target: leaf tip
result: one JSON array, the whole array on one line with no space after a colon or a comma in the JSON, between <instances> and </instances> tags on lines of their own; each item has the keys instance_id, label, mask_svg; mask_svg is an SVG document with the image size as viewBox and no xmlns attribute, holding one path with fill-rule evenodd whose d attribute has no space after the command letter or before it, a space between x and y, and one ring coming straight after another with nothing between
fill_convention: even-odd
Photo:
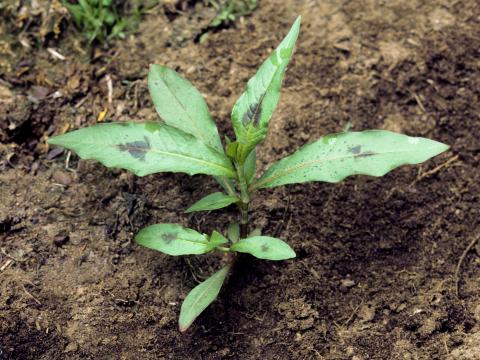
<instances>
[{"instance_id":1,"label":"leaf tip","mask_svg":"<svg viewBox=\"0 0 480 360\"><path fill-rule=\"evenodd\" d=\"M192 323L192 322L185 323L181 321L179 321L178 328L179 326L179 331L182 333L186 332Z\"/></svg>"},{"instance_id":2,"label":"leaf tip","mask_svg":"<svg viewBox=\"0 0 480 360\"><path fill-rule=\"evenodd\" d=\"M134 238L134 242L139 245L142 245L142 242L141 235L143 228Z\"/></svg>"},{"instance_id":3,"label":"leaf tip","mask_svg":"<svg viewBox=\"0 0 480 360\"><path fill-rule=\"evenodd\" d=\"M64 146L61 144L63 143L61 139L62 137L62 135L58 135L48 139L47 142L50 145Z\"/></svg>"},{"instance_id":4,"label":"leaf tip","mask_svg":"<svg viewBox=\"0 0 480 360\"><path fill-rule=\"evenodd\" d=\"M301 22L301 15L298 15L295 20L291 28L291 33L294 32L298 34L299 30L300 30Z\"/></svg>"},{"instance_id":5,"label":"leaf tip","mask_svg":"<svg viewBox=\"0 0 480 360\"><path fill-rule=\"evenodd\" d=\"M433 140L431 140L435 146L435 149L431 157L433 157L445 152L450 149L450 146L444 143Z\"/></svg>"},{"instance_id":6,"label":"leaf tip","mask_svg":"<svg viewBox=\"0 0 480 360\"><path fill-rule=\"evenodd\" d=\"M447 151L449 148L450 150L450 145L444 143L440 143L442 148L442 152Z\"/></svg>"}]
</instances>

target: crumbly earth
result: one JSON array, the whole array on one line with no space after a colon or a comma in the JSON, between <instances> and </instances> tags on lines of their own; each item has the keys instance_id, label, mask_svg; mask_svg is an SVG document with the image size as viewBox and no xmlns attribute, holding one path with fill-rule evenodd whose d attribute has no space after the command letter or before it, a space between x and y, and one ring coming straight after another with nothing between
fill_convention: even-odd
<instances>
[{"instance_id":1,"label":"crumbly earth","mask_svg":"<svg viewBox=\"0 0 480 360\"><path fill-rule=\"evenodd\" d=\"M476 359L480 359L480 246L466 253L456 277L456 267L466 247L479 236L480 152L480 8L477 1L363 0L344 1L324 0L264 0L252 15L236 22L234 26L210 32L203 42L197 41L215 12L198 0L154 7L136 33L107 50L96 49L91 64L73 32L38 40L28 38L11 22L0 24L2 48L0 92L0 359ZM259 149L259 170L303 144L326 133L341 131L349 123L354 130L381 128L435 139L452 145L449 151L420 166L399 168L383 178L353 177L340 184L312 183L258 192L252 206L253 225L288 241L298 254L295 260L271 263L245 257L229 280L220 297L184 335L176 330L181 302L191 288L217 268L221 258L215 256L173 258L139 247L131 239L145 225L162 222L178 223L206 232L224 228L237 216L234 208L207 213L182 213L194 201L218 188L208 177L166 173L140 178L46 148L47 136L95 123L104 110L108 121L155 119L145 81L149 63L170 65L194 83L205 96L222 134L233 135L229 123L230 109L259 64L276 45L299 13L303 16L302 32L284 83L282 99L271 123L270 136ZM52 56L49 46L65 56L65 61ZM108 81L114 86L109 103ZM33 44L30 48L20 44L22 39Z\"/></svg>"}]
</instances>

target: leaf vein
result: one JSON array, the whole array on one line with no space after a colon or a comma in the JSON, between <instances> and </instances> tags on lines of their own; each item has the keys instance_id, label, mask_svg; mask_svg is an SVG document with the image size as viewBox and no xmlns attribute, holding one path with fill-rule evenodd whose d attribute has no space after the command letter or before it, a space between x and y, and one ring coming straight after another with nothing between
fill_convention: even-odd
<instances>
[{"instance_id":1,"label":"leaf vein","mask_svg":"<svg viewBox=\"0 0 480 360\"><path fill-rule=\"evenodd\" d=\"M298 164L290 168L285 169L285 170L278 173L277 174L259 181L253 185L251 189L252 191L259 188L265 184L276 180L282 177L290 174L297 170L310 166L314 164L321 164L330 161L345 159L352 159L357 156L347 155L349 156L344 156L327 158ZM415 150L396 150L394 151L388 151L380 153L376 153L376 154L372 156L378 156L388 154L415 152ZM293 156L293 154L289 156ZM405 163L409 164L408 162Z\"/></svg>"},{"instance_id":2,"label":"leaf vein","mask_svg":"<svg viewBox=\"0 0 480 360\"><path fill-rule=\"evenodd\" d=\"M160 150L152 147L148 152L152 152L164 155L181 158L188 159L199 162L199 163L206 164L210 166L215 168L222 169L233 177L235 177L234 171L226 167L213 162L208 161L192 156L188 156L183 154ZM76 143L82 145L101 146L105 146L114 147L118 144L103 144L94 142L78 141L72 141L69 143Z\"/></svg>"}]
</instances>

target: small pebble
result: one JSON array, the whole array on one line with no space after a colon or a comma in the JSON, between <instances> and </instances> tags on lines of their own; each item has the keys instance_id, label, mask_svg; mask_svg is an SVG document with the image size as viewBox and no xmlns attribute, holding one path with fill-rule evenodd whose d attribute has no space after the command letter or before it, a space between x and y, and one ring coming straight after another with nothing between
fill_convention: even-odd
<instances>
[{"instance_id":1,"label":"small pebble","mask_svg":"<svg viewBox=\"0 0 480 360\"><path fill-rule=\"evenodd\" d=\"M53 173L53 177L54 181L63 185L69 185L72 183L72 179L70 175L68 173L58 170L57 170Z\"/></svg>"},{"instance_id":2,"label":"small pebble","mask_svg":"<svg viewBox=\"0 0 480 360\"><path fill-rule=\"evenodd\" d=\"M56 246L60 247L66 244L69 241L69 237L70 236L66 235L59 234L55 236L53 242Z\"/></svg>"},{"instance_id":3,"label":"small pebble","mask_svg":"<svg viewBox=\"0 0 480 360\"><path fill-rule=\"evenodd\" d=\"M341 285L347 288L353 287L355 284L355 282L353 280L349 279L344 279L342 280L341 281Z\"/></svg>"},{"instance_id":4,"label":"small pebble","mask_svg":"<svg viewBox=\"0 0 480 360\"><path fill-rule=\"evenodd\" d=\"M75 342L70 342L66 347L64 351L64 353L76 352L78 349L78 344Z\"/></svg>"},{"instance_id":5,"label":"small pebble","mask_svg":"<svg viewBox=\"0 0 480 360\"><path fill-rule=\"evenodd\" d=\"M50 160L51 160L61 155L64 151L64 149L62 148L55 148L51 150L50 150L47 156L47 159Z\"/></svg>"},{"instance_id":6,"label":"small pebble","mask_svg":"<svg viewBox=\"0 0 480 360\"><path fill-rule=\"evenodd\" d=\"M29 95L29 99L33 102L37 103L47 97L50 91L48 88L41 86L31 86L31 91Z\"/></svg>"},{"instance_id":7,"label":"small pebble","mask_svg":"<svg viewBox=\"0 0 480 360\"><path fill-rule=\"evenodd\" d=\"M341 292L346 293L351 287L355 286L355 282L353 280L346 278L348 279L343 279L341 280L339 288Z\"/></svg>"},{"instance_id":8,"label":"small pebble","mask_svg":"<svg viewBox=\"0 0 480 360\"><path fill-rule=\"evenodd\" d=\"M358 311L357 315L363 323L364 322L369 322L373 320L375 316L376 310L374 306L372 305L364 304L366 305L362 305Z\"/></svg>"}]
</instances>

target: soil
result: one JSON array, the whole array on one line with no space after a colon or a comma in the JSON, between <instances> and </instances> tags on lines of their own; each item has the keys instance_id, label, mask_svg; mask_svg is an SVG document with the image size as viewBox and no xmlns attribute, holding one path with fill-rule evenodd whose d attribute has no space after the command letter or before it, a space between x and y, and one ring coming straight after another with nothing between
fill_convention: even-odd
<instances>
[{"instance_id":1,"label":"soil","mask_svg":"<svg viewBox=\"0 0 480 360\"><path fill-rule=\"evenodd\" d=\"M198 42L215 12L198 0L156 7L145 17L137 32L107 49L96 48L91 62L61 10L52 19L63 32L41 29L46 25L35 16L27 33L13 20L0 24L2 49L0 86L0 359L480 359L480 247L472 246L455 272L466 247L479 239L480 149L480 8L477 1L367 0L328 1L264 0L252 15L238 20L233 25L209 32L203 42ZM224 228L238 216L233 208L211 213L186 214L182 212L194 201L218 188L208 177L166 173L140 178L46 147L47 137L96 122L107 110L106 121L155 119L145 80L150 62L168 65L187 77L205 96L222 134L232 135L228 113L251 75L284 35L298 13L302 15L302 29L294 58L286 74L281 101L271 123L270 135L259 150L259 170L308 141L350 125L353 130L380 128L436 139L451 145L451 150L422 165L402 167L382 178L352 177L339 184L312 183L259 192L252 206L252 222L266 233L286 239L298 254L295 260L274 263L244 258L216 302L182 335L176 325L181 303L190 289L216 269L221 259L214 256L173 258L136 246L131 240L140 227L159 222L179 223L205 232ZM49 47L65 57L64 61L51 54ZM108 82L114 87L109 101Z\"/></svg>"}]
</instances>

